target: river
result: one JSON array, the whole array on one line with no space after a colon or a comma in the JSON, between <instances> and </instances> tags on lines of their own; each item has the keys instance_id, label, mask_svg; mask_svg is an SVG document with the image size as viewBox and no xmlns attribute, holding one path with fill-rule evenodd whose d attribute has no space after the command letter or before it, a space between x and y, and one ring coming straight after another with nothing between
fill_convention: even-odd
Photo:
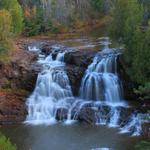
<instances>
[{"instance_id":1,"label":"river","mask_svg":"<svg viewBox=\"0 0 150 150\"><path fill-rule=\"evenodd\" d=\"M0 128L3 134L10 138L11 141L16 144L18 150L133 150L135 145L140 141L145 139L140 134L143 115L132 112L129 114L128 119L124 120L122 118L124 111L128 111L128 105L123 97L122 90L122 86L117 71L117 63L116 61L119 54L120 56L120 51L108 47L111 43L107 37L96 39L93 39L86 38L61 41L61 44L72 48L67 49L57 44L52 46L52 52L57 51L56 59L53 59L53 55L45 56L39 52L39 58L38 62L42 64L43 70L39 73L34 92L31 95L27 100L28 114L25 123L14 126L4 126ZM81 50L84 49L98 49L105 48L101 51L98 51L89 65L82 78L82 81L78 98L73 96L67 74L65 69L66 65L64 59L64 55L75 49ZM92 122L93 125L77 122L73 124L74 120L79 117L81 119L78 115L85 107L89 107L90 111L94 113L98 118ZM57 111L61 109L59 108L67 110L67 116L60 122L57 121ZM30 50L39 51L33 44ZM71 113L74 112L74 108L80 108L75 110L75 115Z\"/></svg>"},{"instance_id":2,"label":"river","mask_svg":"<svg viewBox=\"0 0 150 150\"><path fill-rule=\"evenodd\" d=\"M142 141L142 137L131 137L127 134L118 134L118 129L108 128L105 126L92 126L84 124L76 124L67 126L62 124L58 124L50 126L29 126L25 125L13 126L8 126L1 128L3 134L4 133L14 144L15 142L19 150L90 150L98 148L110 148L114 150L133 150L136 143L138 143L141 139Z\"/></svg>"}]
</instances>

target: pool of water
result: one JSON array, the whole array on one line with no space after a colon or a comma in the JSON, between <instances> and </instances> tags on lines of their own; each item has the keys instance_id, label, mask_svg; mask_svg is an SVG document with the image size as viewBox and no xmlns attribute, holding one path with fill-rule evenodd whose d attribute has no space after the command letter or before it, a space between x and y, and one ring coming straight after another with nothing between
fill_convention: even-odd
<instances>
[{"instance_id":1,"label":"pool of water","mask_svg":"<svg viewBox=\"0 0 150 150\"><path fill-rule=\"evenodd\" d=\"M109 128L108 128L104 126L95 126L83 124L76 124L68 126L61 124L54 124L56 125L48 126L32 126L26 125L10 126L6 126L1 128L2 133L9 137L11 141L17 145L18 150L90 150L98 148L110 148L114 150L134 150L134 145L139 142L143 138L141 137L131 137L128 135L123 134L119 134L117 129Z\"/></svg>"}]
</instances>

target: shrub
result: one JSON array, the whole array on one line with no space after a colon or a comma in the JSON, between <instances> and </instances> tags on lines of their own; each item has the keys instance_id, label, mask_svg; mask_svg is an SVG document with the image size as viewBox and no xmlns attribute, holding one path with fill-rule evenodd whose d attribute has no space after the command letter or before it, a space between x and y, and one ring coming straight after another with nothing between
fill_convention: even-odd
<instances>
[{"instance_id":1,"label":"shrub","mask_svg":"<svg viewBox=\"0 0 150 150\"><path fill-rule=\"evenodd\" d=\"M142 100L150 100L150 82L147 83L145 83L142 87L142 85L137 88L139 89L134 89L134 91L138 96L139 94L139 98Z\"/></svg>"},{"instance_id":2,"label":"shrub","mask_svg":"<svg viewBox=\"0 0 150 150\"><path fill-rule=\"evenodd\" d=\"M4 135L0 134L0 150L16 150L16 146L11 144L10 140L5 137Z\"/></svg>"},{"instance_id":3,"label":"shrub","mask_svg":"<svg viewBox=\"0 0 150 150\"><path fill-rule=\"evenodd\" d=\"M110 28L110 34L112 38L118 41L122 41L120 42L125 45L124 48L124 55L126 66L126 70L132 80L137 83L143 85L149 82L150 80L150 39L150 29L148 29L144 31L142 31L141 26L143 18L144 11L143 10L143 5L139 5L141 4L137 1L139 0L125 0L127 1L121 0L116 0L115 7L112 13L112 18L113 16L112 22Z\"/></svg>"},{"instance_id":4,"label":"shrub","mask_svg":"<svg viewBox=\"0 0 150 150\"><path fill-rule=\"evenodd\" d=\"M150 150L150 142L142 141L135 146L135 150Z\"/></svg>"},{"instance_id":5,"label":"shrub","mask_svg":"<svg viewBox=\"0 0 150 150\"><path fill-rule=\"evenodd\" d=\"M12 17L12 32L15 34L20 34L22 32L23 22L23 18L22 9L20 5L17 0L1 0L0 3L0 7L5 9L8 10Z\"/></svg>"},{"instance_id":6,"label":"shrub","mask_svg":"<svg viewBox=\"0 0 150 150\"><path fill-rule=\"evenodd\" d=\"M9 39L10 35L12 20L10 13L6 10L4 9L2 10L0 10L0 41L7 41Z\"/></svg>"}]
</instances>

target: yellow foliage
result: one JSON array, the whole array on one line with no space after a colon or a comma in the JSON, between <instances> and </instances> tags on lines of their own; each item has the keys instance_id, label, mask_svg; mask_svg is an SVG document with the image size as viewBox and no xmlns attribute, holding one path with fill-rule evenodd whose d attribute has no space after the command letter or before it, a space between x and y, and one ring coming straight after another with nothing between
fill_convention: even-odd
<instances>
[{"instance_id":1,"label":"yellow foliage","mask_svg":"<svg viewBox=\"0 0 150 150\"><path fill-rule=\"evenodd\" d=\"M12 18L10 14L7 10L3 9L4 10L0 10L0 41L7 40L10 36L11 26L12 22Z\"/></svg>"}]
</instances>

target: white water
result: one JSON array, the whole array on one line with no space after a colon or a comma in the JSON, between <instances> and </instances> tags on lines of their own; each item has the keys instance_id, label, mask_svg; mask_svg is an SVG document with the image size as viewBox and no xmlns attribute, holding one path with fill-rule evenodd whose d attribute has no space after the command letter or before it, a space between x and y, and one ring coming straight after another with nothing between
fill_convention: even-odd
<instances>
[{"instance_id":1,"label":"white water","mask_svg":"<svg viewBox=\"0 0 150 150\"><path fill-rule=\"evenodd\" d=\"M66 54L61 52L59 53L58 53L55 60L53 60L51 55L48 56L44 59L39 59L38 63L42 64L43 70L38 76L34 92L32 94L28 99L27 101L28 111L29 116L28 114L26 121L27 123L40 124L46 123L47 124L55 123L57 110L61 104L61 107L68 108L69 106L69 102L68 104L67 100L72 97L72 93L68 77L64 69L65 64L64 61L64 54Z\"/></svg>"},{"instance_id":2,"label":"white water","mask_svg":"<svg viewBox=\"0 0 150 150\"><path fill-rule=\"evenodd\" d=\"M110 49L108 45L110 44L109 39L104 37L100 43L100 44L104 45L104 49L96 55L92 62L89 66L82 80L80 91L80 98L73 97L68 77L65 71L65 67L64 56L67 50L66 50L60 45L56 45L52 46L52 53L46 57L41 53L39 49L34 46L29 48L30 51L37 52L39 56L38 63L42 65L42 71L39 73L34 91L27 101L28 111L28 115L26 119L26 123L31 124L51 124L56 123L57 117L57 111L61 109L62 111L67 109L67 114L66 118L62 118L65 124L69 125L77 121L79 115L82 109L90 106L94 111L95 109L96 124L105 125L109 127L120 127L121 123L120 121L121 117L121 107L128 107L123 100L122 91L122 86L117 74L117 58L119 54L115 49ZM141 134L141 128L142 122L137 115L132 115L128 121L120 129L120 133L126 133L130 132L133 136L137 136ZM52 55L53 51L57 52L56 58L54 60Z\"/></svg>"},{"instance_id":3,"label":"white water","mask_svg":"<svg viewBox=\"0 0 150 150\"><path fill-rule=\"evenodd\" d=\"M142 121L140 117L139 118L137 114L133 114L130 118L130 119L125 126L120 129L120 133L127 133L132 132L132 136L140 136L142 131Z\"/></svg>"},{"instance_id":4,"label":"white water","mask_svg":"<svg viewBox=\"0 0 150 150\"><path fill-rule=\"evenodd\" d=\"M117 75L117 63L116 65L117 54L108 54L104 56L102 56L99 54L94 58L93 62L88 68L82 82L80 92L81 98L88 100L97 100L111 102L118 102L122 100L122 94L121 88L120 81ZM108 50L109 52L109 49Z\"/></svg>"}]
</instances>

